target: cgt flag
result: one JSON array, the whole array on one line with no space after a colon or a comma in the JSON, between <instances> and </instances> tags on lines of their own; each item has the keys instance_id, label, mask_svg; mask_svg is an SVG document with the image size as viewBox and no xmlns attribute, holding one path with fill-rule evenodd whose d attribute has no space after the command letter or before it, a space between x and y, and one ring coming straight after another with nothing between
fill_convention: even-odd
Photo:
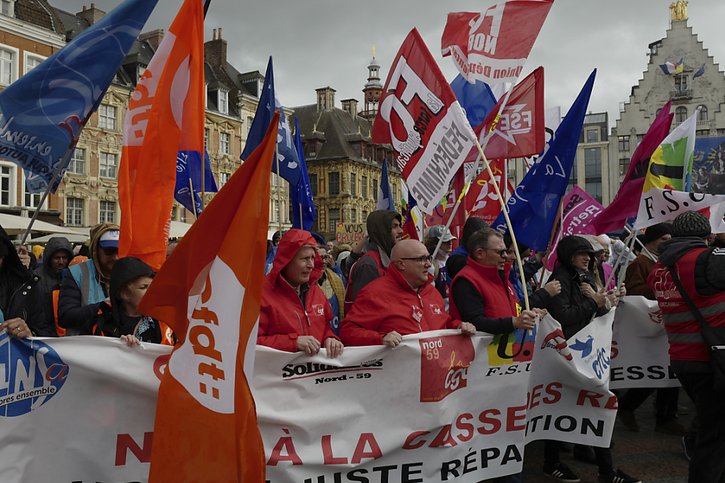
<instances>
[{"instance_id":1,"label":"cgt flag","mask_svg":"<svg viewBox=\"0 0 725 483\"><path fill-rule=\"evenodd\" d=\"M485 12L457 12L449 13L441 41L442 56L451 55L458 70L468 81L480 80L486 82L493 88L495 84L514 82L519 76L554 0L513 0L505 2L501 1L488 8Z\"/></svg>"},{"instance_id":2,"label":"cgt flag","mask_svg":"<svg viewBox=\"0 0 725 483\"><path fill-rule=\"evenodd\" d=\"M139 310L169 324L180 340L172 352L159 389L149 482L191 481L263 482L265 474L264 449L257 425L255 405L248 383L251 377L263 281L270 194L269 175L277 139L278 113L275 114L261 143L224 186L179 244L156 277L142 301Z\"/></svg>"},{"instance_id":3,"label":"cgt flag","mask_svg":"<svg viewBox=\"0 0 725 483\"><path fill-rule=\"evenodd\" d=\"M17 164L26 170L28 192L43 191L51 184L55 174L59 174L52 189L56 189L66 166L60 166L75 145L86 122L99 103L158 0L127 0L79 35L64 47L5 89L0 95L0 156Z\"/></svg>"},{"instance_id":4,"label":"cgt flag","mask_svg":"<svg viewBox=\"0 0 725 483\"><path fill-rule=\"evenodd\" d=\"M372 133L373 143L391 144L395 153L398 165L411 192L422 212L430 214L446 193L450 181L475 143L475 136L459 103L417 30L413 28L406 38L397 54L380 98L378 114L374 122Z\"/></svg>"},{"instance_id":5,"label":"cgt flag","mask_svg":"<svg viewBox=\"0 0 725 483\"><path fill-rule=\"evenodd\" d=\"M157 271L165 261L176 177L178 151L204 152L204 104L205 94L204 71L203 5L197 0L185 0L132 95L124 123L122 160L118 176L119 200L122 215L119 245L119 257L134 256L143 260Z\"/></svg>"}]
</instances>

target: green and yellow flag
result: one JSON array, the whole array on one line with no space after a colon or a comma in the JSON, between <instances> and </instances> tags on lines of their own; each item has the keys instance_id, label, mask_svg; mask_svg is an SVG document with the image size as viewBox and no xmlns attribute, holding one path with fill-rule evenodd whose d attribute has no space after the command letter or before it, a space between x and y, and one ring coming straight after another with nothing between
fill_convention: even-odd
<instances>
[{"instance_id":1,"label":"green and yellow flag","mask_svg":"<svg viewBox=\"0 0 725 483\"><path fill-rule=\"evenodd\" d=\"M698 113L695 113L670 133L655 150L651 157L643 187L643 193L647 193L651 188L671 189L682 191L689 191L689 181L692 169L694 153L696 118Z\"/></svg>"}]
</instances>

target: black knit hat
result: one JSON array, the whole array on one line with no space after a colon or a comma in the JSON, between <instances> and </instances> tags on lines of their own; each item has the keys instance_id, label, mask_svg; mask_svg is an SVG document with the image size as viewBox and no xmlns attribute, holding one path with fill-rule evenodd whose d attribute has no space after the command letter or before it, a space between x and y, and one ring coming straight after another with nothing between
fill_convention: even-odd
<instances>
[{"instance_id":1,"label":"black knit hat","mask_svg":"<svg viewBox=\"0 0 725 483\"><path fill-rule=\"evenodd\" d=\"M646 230L643 237L643 243L646 244L650 243L658 239L667 234L672 234L672 224L668 222L664 222L650 226Z\"/></svg>"},{"instance_id":2,"label":"black knit hat","mask_svg":"<svg viewBox=\"0 0 725 483\"><path fill-rule=\"evenodd\" d=\"M687 211L677 216L673 222L672 233L672 237L695 237L704 238L711 234L711 227L708 218L699 212Z\"/></svg>"}]
</instances>

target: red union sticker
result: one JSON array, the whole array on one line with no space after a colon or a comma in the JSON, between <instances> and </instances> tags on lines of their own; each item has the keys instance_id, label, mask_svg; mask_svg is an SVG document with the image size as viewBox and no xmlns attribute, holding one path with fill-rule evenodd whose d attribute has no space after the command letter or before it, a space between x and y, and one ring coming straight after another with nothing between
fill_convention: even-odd
<instances>
[{"instance_id":1,"label":"red union sticker","mask_svg":"<svg viewBox=\"0 0 725 483\"><path fill-rule=\"evenodd\" d=\"M421 350L421 373L420 402L434 402L442 400L450 394L467 386L467 375L468 369L475 356L475 352L470 338L459 335L453 335L419 339Z\"/></svg>"}]
</instances>

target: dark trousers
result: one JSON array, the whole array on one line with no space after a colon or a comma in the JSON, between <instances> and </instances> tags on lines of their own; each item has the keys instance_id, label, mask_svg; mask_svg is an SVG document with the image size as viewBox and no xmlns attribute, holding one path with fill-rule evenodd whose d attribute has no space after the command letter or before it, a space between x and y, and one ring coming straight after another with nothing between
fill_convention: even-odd
<instances>
[{"instance_id":1,"label":"dark trousers","mask_svg":"<svg viewBox=\"0 0 725 483\"><path fill-rule=\"evenodd\" d=\"M673 387L671 388L661 388L657 389L651 388L633 388L628 390L623 397L619 399L618 406L620 410L634 411L651 395L653 391L656 391L655 401L656 417L657 422L665 422L675 419L677 411L679 388Z\"/></svg>"},{"instance_id":2,"label":"dark trousers","mask_svg":"<svg viewBox=\"0 0 725 483\"><path fill-rule=\"evenodd\" d=\"M714 482L719 482L725 474L725 412L724 408L725 394L721 391L716 391L713 387L713 375L706 373L679 373L677 376L686 392L694 402L697 421L695 445L689 468L689 483Z\"/></svg>"},{"instance_id":3,"label":"dark trousers","mask_svg":"<svg viewBox=\"0 0 725 483\"><path fill-rule=\"evenodd\" d=\"M599 469L599 474L607 474L613 472L613 462L610 448L592 447L593 448ZM547 469L551 468L560 462L559 455L559 442L557 441L546 440L544 446L544 468Z\"/></svg>"}]
</instances>

